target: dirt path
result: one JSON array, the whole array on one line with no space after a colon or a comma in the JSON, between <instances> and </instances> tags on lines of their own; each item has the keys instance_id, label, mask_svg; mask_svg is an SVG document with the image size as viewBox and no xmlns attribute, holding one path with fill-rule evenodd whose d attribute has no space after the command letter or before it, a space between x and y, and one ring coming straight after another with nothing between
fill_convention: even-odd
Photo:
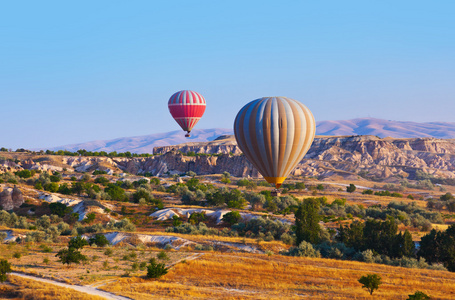
<instances>
[{"instance_id":1,"label":"dirt path","mask_svg":"<svg viewBox=\"0 0 455 300\"><path fill-rule=\"evenodd\" d=\"M105 291L99 290L93 286L86 286L72 285L63 283L56 281L51 280L37 277L20 273L15 272L11 272L10 275L12 275L24 278L33 280L47 283L63 287L68 288L84 293L98 296L103 297L107 299L120 300L132 300L129 298L113 294Z\"/></svg>"}]
</instances>

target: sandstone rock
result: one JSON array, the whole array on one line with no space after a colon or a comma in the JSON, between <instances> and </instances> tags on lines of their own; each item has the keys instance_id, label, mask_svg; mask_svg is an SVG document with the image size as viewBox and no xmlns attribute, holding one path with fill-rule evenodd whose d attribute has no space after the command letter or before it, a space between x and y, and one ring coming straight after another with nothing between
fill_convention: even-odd
<instances>
[{"instance_id":1,"label":"sandstone rock","mask_svg":"<svg viewBox=\"0 0 455 300\"><path fill-rule=\"evenodd\" d=\"M20 189L15 186L14 187L12 193L12 198L13 206L16 208L21 206L24 202L24 198L22 193L20 190Z\"/></svg>"},{"instance_id":2,"label":"sandstone rock","mask_svg":"<svg viewBox=\"0 0 455 300\"><path fill-rule=\"evenodd\" d=\"M7 210L12 210L14 207L12 197L12 189L8 188L6 189L4 189L0 194L0 205L2 208L3 209L9 211Z\"/></svg>"}]
</instances>

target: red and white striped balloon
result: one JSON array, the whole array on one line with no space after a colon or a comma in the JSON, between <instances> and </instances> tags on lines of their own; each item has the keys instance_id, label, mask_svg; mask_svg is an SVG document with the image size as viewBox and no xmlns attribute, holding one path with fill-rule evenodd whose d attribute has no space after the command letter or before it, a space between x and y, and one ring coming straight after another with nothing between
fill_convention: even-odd
<instances>
[{"instance_id":1,"label":"red and white striped balloon","mask_svg":"<svg viewBox=\"0 0 455 300\"><path fill-rule=\"evenodd\" d=\"M203 115L205 111L206 106L206 102L203 96L196 92L188 90L183 90L176 93L171 96L168 102L168 107L171 114L176 121L181 127L185 131L187 131L186 137L190 136L190 132Z\"/></svg>"}]
</instances>

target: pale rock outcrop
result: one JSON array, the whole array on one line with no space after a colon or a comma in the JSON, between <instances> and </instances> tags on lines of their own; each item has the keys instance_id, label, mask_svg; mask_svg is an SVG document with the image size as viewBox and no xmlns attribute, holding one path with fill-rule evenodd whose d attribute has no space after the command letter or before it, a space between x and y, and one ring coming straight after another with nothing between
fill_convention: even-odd
<instances>
[{"instance_id":1,"label":"pale rock outcrop","mask_svg":"<svg viewBox=\"0 0 455 300\"><path fill-rule=\"evenodd\" d=\"M5 210L12 210L12 209L20 207L24 202L24 200L23 195L19 188L18 189L15 185L14 188L6 188L1 192L0 193L0 206Z\"/></svg>"}]
</instances>

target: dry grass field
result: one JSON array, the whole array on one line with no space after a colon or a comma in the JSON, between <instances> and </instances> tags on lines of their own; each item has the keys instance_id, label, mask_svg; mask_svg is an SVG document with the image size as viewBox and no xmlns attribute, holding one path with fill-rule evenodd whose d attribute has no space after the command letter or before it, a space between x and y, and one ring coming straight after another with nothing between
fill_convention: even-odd
<instances>
[{"instance_id":1,"label":"dry grass field","mask_svg":"<svg viewBox=\"0 0 455 300\"><path fill-rule=\"evenodd\" d=\"M56 299L63 300L101 300L106 298L75 291L71 289L32 280L22 278L9 274L8 279L9 284L0 284L0 299L15 299L38 300L52 300Z\"/></svg>"},{"instance_id":2,"label":"dry grass field","mask_svg":"<svg viewBox=\"0 0 455 300\"><path fill-rule=\"evenodd\" d=\"M156 281L142 278L122 278L117 281L105 285L102 289L135 299L198 299L202 298L211 299L298 299L302 298L321 299L407 299L408 295L420 290L431 296L431 299L455 299L455 274L444 271L421 270L340 260L290 257L275 255L270 256L264 255L208 253L196 260L180 263L174 266L167 275ZM357 281L361 276L370 273L380 274L383 283L372 297L365 291Z\"/></svg>"},{"instance_id":3,"label":"dry grass field","mask_svg":"<svg viewBox=\"0 0 455 300\"><path fill-rule=\"evenodd\" d=\"M139 276L145 273L139 269L140 263L148 263L151 257L156 257L160 250L155 248L135 248L131 246L123 244L113 247L106 248L90 247L85 247L81 252L88 257L88 261L81 264L72 264L69 267L60 263L55 254L66 245L48 245L53 250L50 252L45 252L37 245L28 246L18 245L11 245L0 244L0 257L8 260L16 271L63 282L70 284L90 284L98 281L121 277L122 276ZM169 259L164 261L167 265L170 265L193 254L193 253L169 251L166 253ZM106 255L106 249L112 249L112 254ZM20 253L20 258L14 257L15 253Z\"/></svg>"}]
</instances>

